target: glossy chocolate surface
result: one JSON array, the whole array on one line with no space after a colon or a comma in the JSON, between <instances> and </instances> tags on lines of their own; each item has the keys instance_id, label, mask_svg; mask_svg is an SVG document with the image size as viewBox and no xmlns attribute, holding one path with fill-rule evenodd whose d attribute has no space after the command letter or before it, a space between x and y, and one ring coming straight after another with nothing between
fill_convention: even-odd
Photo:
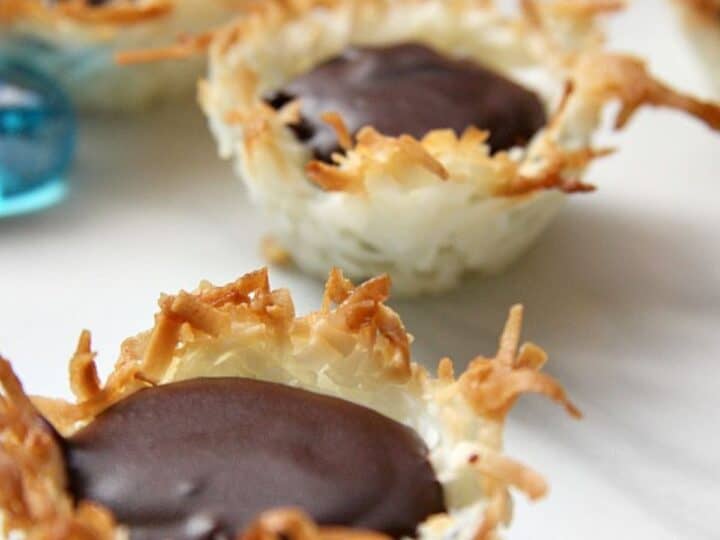
<instances>
[{"instance_id":1,"label":"glossy chocolate surface","mask_svg":"<svg viewBox=\"0 0 720 540\"><path fill-rule=\"evenodd\" d=\"M246 527L261 511L280 506L300 506L322 524L352 526L385 532L395 537L413 535L417 524L430 514L444 511L442 490L427 459L427 447L412 430L369 409L345 401L278 384L240 378L198 379L141 390L110 408L65 443L71 489L77 498L98 501L111 509L120 522L130 527L132 540L232 539L235 532Z\"/></svg>"},{"instance_id":2,"label":"glossy chocolate surface","mask_svg":"<svg viewBox=\"0 0 720 540\"><path fill-rule=\"evenodd\" d=\"M490 131L489 143L493 152L527 142L546 122L545 108L537 95L493 71L467 60L456 60L441 55L429 48L416 44L404 44L381 48L350 48L339 56L298 77L267 100L276 108L295 98L301 99L303 122L295 127L296 135L312 149L316 157L327 161L332 153L340 150L334 131L322 121L321 115L328 111L340 113L352 133L369 124L387 135L409 134L419 139L433 129L449 128L460 134L470 125Z\"/></svg>"}]
</instances>

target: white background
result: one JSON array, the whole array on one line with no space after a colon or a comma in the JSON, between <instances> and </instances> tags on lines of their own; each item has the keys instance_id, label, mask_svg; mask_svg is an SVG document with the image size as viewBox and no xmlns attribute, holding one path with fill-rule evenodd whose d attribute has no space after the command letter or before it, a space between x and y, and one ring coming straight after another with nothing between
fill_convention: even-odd
<instances>
[{"instance_id":1,"label":"white background","mask_svg":"<svg viewBox=\"0 0 720 540\"><path fill-rule=\"evenodd\" d=\"M673 112L645 109L622 135L610 139L622 151L591 168L589 179L600 187L598 193L576 196L537 245L504 276L487 280L470 280L459 290L439 297L394 303L416 338L415 358L428 364L447 354L461 364L479 353L491 354L508 306L521 300L527 307L526 337L544 346L552 354L548 370L560 379L587 416L579 423L538 397L525 397L510 419L507 450L544 473L553 487L548 499L529 505L519 494L511 539L720 539L720 177L720 138L695 121ZM123 338L151 326L158 292L194 287L202 277L221 283L263 264L257 246L263 232L262 218L251 208L228 163L220 162L200 114L189 104L182 108L151 113L139 118L85 118L70 198L63 204L42 214L0 221L0 352L12 360L30 392L67 396L66 364L81 328L91 327L102 370L107 373ZM679 86L707 95L709 86L663 1L637 0L631 10L611 23L612 47L647 55L655 72ZM273 285L292 287L300 311L318 306L321 284L292 271L274 270Z\"/></svg>"}]
</instances>

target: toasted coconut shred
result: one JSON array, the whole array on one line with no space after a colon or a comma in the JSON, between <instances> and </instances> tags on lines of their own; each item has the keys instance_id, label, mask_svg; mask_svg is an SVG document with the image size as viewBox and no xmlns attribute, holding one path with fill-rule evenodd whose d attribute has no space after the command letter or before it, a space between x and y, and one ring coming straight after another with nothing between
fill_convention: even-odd
<instances>
[{"instance_id":1,"label":"toasted coconut shred","mask_svg":"<svg viewBox=\"0 0 720 540\"><path fill-rule=\"evenodd\" d=\"M76 402L27 397L7 361L0 359L0 539L125 539L127 533L109 511L90 501L71 502L60 449L41 418L40 413L63 435L68 437L114 403L145 387L200 377L244 377L280 383L348 400L375 410L416 430L430 449L429 459L444 490L448 513L429 517L418 529L418 539L490 540L496 538L497 529L510 519L509 488L516 488L535 500L546 493L546 483L538 474L502 453L504 420L518 397L527 392L541 393L560 404L574 417L580 414L557 382L539 371L548 356L538 347L529 343L519 347L522 307L512 307L495 357L476 357L458 377L449 358L441 360L436 377L410 359L410 337L397 314L383 303L389 295L390 279L383 275L355 287L336 269L329 274L321 310L297 318L290 294L285 289L271 290L266 270L259 270L221 288L204 283L194 292L161 297L153 329L123 342L115 369L104 384L99 383L89 333L83 331L70 364L70 381ZM247 540L289 538L293 540L372 539L387 538L379 533L318 526L298 509L269 509L239 538Z\"/></svg>"},{"instance_id":2,"label":"toasted coconut shred","mask_svg":"<svg viewBox=\"0 0 720 540\"><path fill-rule=\"evenodd\" d=\"M215 0L208 2L201 0L111 0L104 4L94 6L83 0L59 0L53 3L42 0L0 0L0 47L4 56L34 65L56 78L81 107L93 109L135 109L153 101L183 94L191 96L204 64L199 58L178 62L167 62L153 66L118 66L114 56L123 50L163 46L188 32L197 33L212 28L234 16L249 0Z\"/></svg>"},{"instance_id":3,"label":"toasted coconut shred","mask_svg":"<svg viewBox=\"0 0 720 540\"><path fill-rule=\"evenodd\" d=\"M688 40L695 49L699 57L703 62L714 88L716 96L720 96L720 0L673 0L680 13L683 26Z\"/></svg>"},{"instance_id":4,"label":"toasted coconut shred","mask_svg":"<svg viewBox=\"0 0 720 540\"><path fill-rule=\"evenodd\" d=\"M624 124L638 107L645 104L675 107L696 115L716 129L720 126L719 108L677 93L652 78L637 58L604 52L596 15L620 8L619 1L573 0L540 3L524 0L522 14L504 16L487 0L296 0L267 3L242 19L215 33L209 48L210 72L200 88L200 98L223 157L235 159L236 169L256 203L266 211L274 239L303 270L321 277L332 264L341 267L355 280L387 271L400 295L450 289L466 270L495 274L519 256L558 213L568 193L590 191L593 187L581 181L584 171L594 159L609 152L591 145L605 105L616 100L622 105L618 125ZM388 137L368 125L351 138L340 114L328 110L324 120L334 128L346 153L335 157L332 164L316 161L288 126L297 121L301 105L297 100L275 111L262 98L351 45L379 45L417 41L452 57L472 58L539 93L547 108L549 120L526 147L490 154L486 132L470 126L462 134L438 128L419 140L409 136Z\"/></svg>"}]
</instances>

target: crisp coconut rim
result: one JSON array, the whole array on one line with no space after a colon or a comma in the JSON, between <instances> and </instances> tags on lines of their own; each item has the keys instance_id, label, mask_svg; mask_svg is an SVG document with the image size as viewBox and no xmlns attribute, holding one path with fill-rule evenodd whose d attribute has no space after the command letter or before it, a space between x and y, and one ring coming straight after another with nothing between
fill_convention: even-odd
<instances>
[{"instance_id":1,"label":"crisp coconut rim","mask_svg":"<svg viewBox=\"0 0 720 540\"><path fill-rule=\"evenodd\" d=\"M3 0L0 10L0 23L23 24L42 26L55 26L59 24L72 24L78 29L105 26L121 27L144 23L168 16L172 13L176 0L114 0L103 5L92 5L83 0L66 0L54 4L41 0Z\"/></svg>"},{"instance_id":2,"label":"crisp coconut rim","mask_svg":"<svg viewBox=\"0 0 720 540\"><path fill-rule=\"evenodd\" d=\"M5 32L9 40L38 39L59 49L97 51L101 52L110 47L109 63L113 62L112 57L117 51L131 48L156 46L176 40L181 44L189 30L193 30L192 38L193 44L202 40L202 32L215 26L227 18L243 12L246 6L256 0L214 0L206 5L200 0L113 0L101 5L91 5L85 0L64 0L54 3L43 0L1 0L0 5L0 33ZM217 13L222 13L224 18L218 18ZM205 20L208 15L213 18Z\"/></svg>"},{"instance_id":3,"label":"crisp coconut rim","mask_svg":"<svg viewBox=\"0 0 720 540\"><path fill-rule=\"evenodd\" d=\"M608 154L608 150L592 148L591 140L605 104L616 99L621 104L616 126L622 127L638 107L645 104L670 106L692 113L716 129L720 127L720 107L677 92L652 78L639 58L604 52L601 35L592 24L598 14L619 8L622 3L603 0L570 0L542 3L524 0L522 16L503 16L490 2L473 0L370 0L362 3L349 0L297 0L266 3L196 45L201 49L209 46L210 70L208 78L201 82L199 98L214 130L233 134L229 137L220 137L222 155L239 155L244 175L276 174L285 170L290 177L304 176L309 184L327 191L361 196L381 187L367 178L380 177L411 189L421 183L475 183L481 196L524 197L540 190L557 189L568 192L587 191L593 188L581 181L581 172L596 157ZM523 81L542 94L549 112L547 125L536 134L526 148L490 154L486 141L489 134L471 126L462 134L442 129L432 130L419 140L410 136L388 137L367 125L353 139L340 115L328 110L324 119L334 128L347 155L338 154L330 164L312 159L310 152L287 127L300 119L301 103L294 101L277 111L265 103L264 96L300 73L353 45L377 45L410 41L427 44L447 55L479 60L513 78L512 69L542 68L553 80L552 88ZM179 46L186 52L193 48L185 42ZM235 148L222 143L233 139Z\"/></svg>"},{"instance_id":4,"label":"crisp coconut rim","mask_svg":"<svg viewBox=\"0 0 720 540\"><path fill-rule=\"evenodd\" d=\"M223 157L232 159L252 201L264 210L272 235L264 245L271 261L293 262L302 270L321 278L330 266L340 266L356 280L389 271L401 295L435 292L454 286L464 272L498 273L525 251L558 212L568 193L592 191L593 186L584 181L585 170L595 159L612 151L594 146L592 138L600 129L606 104L619 101L616 125L621 128L641 105L663 105L691 112L715 128L720 128L720 107L674 91L651 77L641 59L606 52L596 22L598 15L620 8L618 0L560 0L545 2L523 0L520 14L506 15L485 0L267 0L225 27L165 48L121 53L122 62L155 61L200 53L209 55L209 74L199 85L199 99ZM297 139L290 126L301 120L302 102L296 99L276 111L264 99L296 76L354 45L385 45L412 41L425 44L450 57L473 59L539 92L548 110L548 122L526 146L492 154L487 144L488 133L470 125L462 134L446 129L432 130L419 139L406 135L390 138L369 125L352 134L339 113L325 110L324 119L334 130L345 152L336 154L331 163L313 159L310 148Z\"/></svg>"},{"instance_id":5,"label":"crisp coconut rim","mask_svg":"<svg viewBox=\"0 0 720 540\"><path fill-rule=\"evenodd\" d=\"M430 517L418 527L419 539L466 538L493 539L500 524L510 520L509 488L518 488L534 500L543 496L548 488L540 475L501 452L505 417L521 393L543 393L577 417L579 413L557 381L539 371L548 356L531 342L519 347L522 307L512 307L495 357L476 357L457 378L450 359L441 359L436 377L410 359L410 337L397 314L385 305L391 283L387 276L376 277L356 287L337 270L331 270L320 310L297 317L289 291L271 288L264 268L219 288L204 282L196 291L161 296L153 329L123 341L119 360L104 384L99 381L89 331L83 331L69 366L70 384L76 402L27 396L7 360L0 359L0 526L0 538L66 538L109 539L125 538L126 530L114 520L111 512L90 500L74 503L68 493L61 450L45 424L44 417L64 436L72 435L107 408L142 388L200 377L247 377L284 384L344 399L369 407L414 429L428 445L430 461L444 491L448 513ZM273 538L282 533L304 531L297 539L386 538L378 533L318 526L298 509L267 509L241 538Z\"/></svg>"}]
</instances>

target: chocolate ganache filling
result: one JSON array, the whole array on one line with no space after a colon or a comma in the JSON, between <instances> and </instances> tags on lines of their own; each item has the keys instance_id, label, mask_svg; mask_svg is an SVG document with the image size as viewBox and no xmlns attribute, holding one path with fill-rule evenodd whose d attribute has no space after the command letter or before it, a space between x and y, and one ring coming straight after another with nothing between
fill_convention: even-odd
<instances>
[{"instance_id":1,"label":"chocolate ganache filling","mask_svg":"<svg viewBox=\"0 0 720 540\"><path fill-rule=\"evenodd\" d=\"M340 55L299 76L282 89L267 98L275 109L296 98L300 98L302 121L293 127L298 138L311 148L316 158L329 161L332 153L341 151L335 133L320 117L327 112L339 113L352 134L365 126L372 126L385 135L397 136L405 133L420 139L431 130L449 128L460 134L470 125L490 132L489 143L492 152L524 144L546 123L545 108L537 95L497 73L469 60L458 60L446 57L425 46L416 43L375 48L348 48Z\"/></svg>"},{"instance_id":2,"label":"chocolate ganache filling","mask_svg":"<svg viewBox=\"0 0 720 540\"><path fill-rule=\"evenodd\" d=\"M347 526L384 532L394 537L414 536L417 525L429 515L444 511L443 492L427 459L428 448L414 431L372 410L344 400L278 384L242 378L193 379L141 390L108 409L64 443L71 490L76 498L97 501L112 510L119 522L129 528L132 540L171 540L232 538L265 510L285 506L300 507L321 524Z\"/></svg>"}]
</instances>

